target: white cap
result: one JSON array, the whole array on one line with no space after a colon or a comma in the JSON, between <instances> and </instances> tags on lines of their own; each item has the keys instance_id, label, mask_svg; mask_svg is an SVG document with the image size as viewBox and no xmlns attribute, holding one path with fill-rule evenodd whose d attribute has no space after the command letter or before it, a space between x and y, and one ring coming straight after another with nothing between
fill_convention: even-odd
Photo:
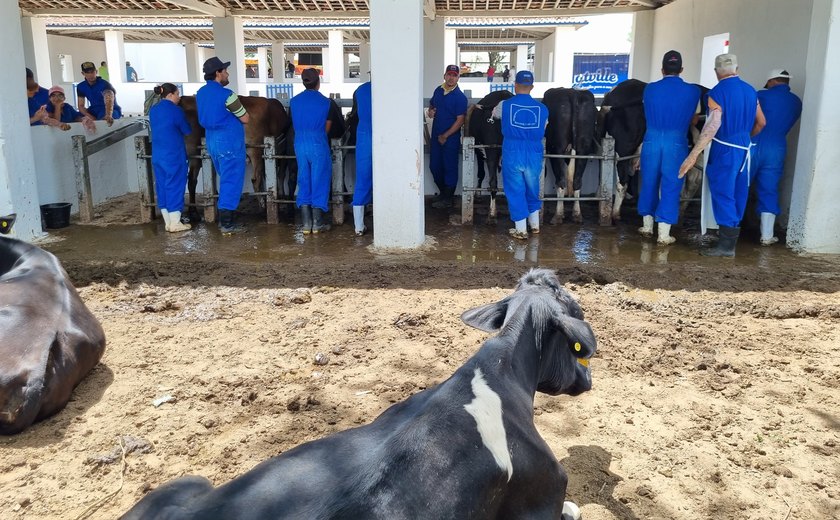
<instances>
[{"instance_id":1,"label":"white cap","mask_svg":"<svg viewBox=\"0 0 840 520\"><path fill-rule=\"evenodd\" d=\"M784 69L778 68L770 71L767 78L767 81L778 78L785 78L790 79L791 77L788 71Z\"/></svg>"}]
</instances>

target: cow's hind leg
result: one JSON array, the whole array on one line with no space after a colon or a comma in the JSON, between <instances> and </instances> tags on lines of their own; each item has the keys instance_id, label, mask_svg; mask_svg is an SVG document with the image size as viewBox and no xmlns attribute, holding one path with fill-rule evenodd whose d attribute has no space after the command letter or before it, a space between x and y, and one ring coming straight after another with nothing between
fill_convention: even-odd
<instances>
[{"instance_id":1,"label":"cow's hind leg","mask_svg":"<svg viewBox=\"0 0 840 520\"><path fill-rule=\"evenodd\" d=\"M201 161L196 159L190 161L188 177L189 208L187 212L182 214L182 223L189 224L197 223L201 221L200 213L197 208L196 195L196 191L199 172L201 168Z\"/></svg>"},{"instance_id":2,"label":"cow's hind leg","mask_svg":"<svg viewBox=\"0 0 840 520\"><path fill-rule=\"evenodd\" d=\"M567 179L567 172L568 168L564 159L550 159L550 163L555 176L555 194L558 199L565 197L566 187L569 186ZM550 222L553 225L558 224L562 224L564 219L564 202L561 200L557 200L554 214Z\"/></svg>"},{"instance_id":3,"label":"cow's hind leg","mask_svg":"<svg viewBox=\"0 0 840 520\"><path fill-rule=\"evenodd\" d=\"M213 490L213 485L207 478L195 476L185 476L164 485L149 493L142 499L127 513L123 516L121 520L149 520L159 518L177 519L190 517L189 512L189 504L195 500L207 494Z\"/></svg>"}]
</instances>

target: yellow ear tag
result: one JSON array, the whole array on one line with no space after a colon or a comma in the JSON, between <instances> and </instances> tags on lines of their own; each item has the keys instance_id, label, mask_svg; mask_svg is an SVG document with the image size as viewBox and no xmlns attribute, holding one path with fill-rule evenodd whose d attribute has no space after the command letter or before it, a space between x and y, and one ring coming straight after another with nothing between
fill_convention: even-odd
<instances>
[{"instance_id":1,"label":"yellow ear tag","mask_svg":"<svg viewBox=\"0 0 840 520\"><path fill-rule=\"evenodd\" d=\"M580 352L581 350L581 344L578 342L577 341L574 345L574 347L575 351Z\"/></svg>"},{"instance_id":2,"label":"yellow ear tag","mask_svg":"<svg viewBox=\"0 0 840 520\"><path fill-rule=\"evenodd\" d=\"M577 358L577 362L581 365L585 367L589 367L589 359L581 358Z\"/></svg>"}]
</instances>

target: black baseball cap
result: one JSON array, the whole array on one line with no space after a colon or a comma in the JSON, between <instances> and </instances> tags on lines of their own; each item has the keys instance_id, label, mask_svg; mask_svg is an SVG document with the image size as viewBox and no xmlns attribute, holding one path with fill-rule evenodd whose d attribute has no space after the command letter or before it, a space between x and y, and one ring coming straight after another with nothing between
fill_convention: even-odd
<instances>
[{"instance_id":1,"label":"black baseball cap","mask_svg":"<svg viewBox=\"0 0 840 520\"><path fill-rule=\"evenodd\" d=\"M228 68L231 62L222 62L218 57L214 56L204 62L203 67L203 74L210 74Z\"/></svg>"},{"instance_id":2,"label":"black baseball cap","mask_svg":"<svg viewBox=\"0 0 840 520\"><path fill-rule=\"evenodd\" d=\"M301 72L301 77L302 83L306 86L311 86L317 84L320 80L320 75L317 69L313 68L307 68Z\"/></svg>"},{"instance_id":3,"label":"black baseball cap","mask_svg":"<svg viewBox=\"0 0 840 520\"><path fill-rule=\"evenodd\" d=\"M81 68L82 72L96 71L96 67L93 62L88 61L81 63Z\"/></svg>"},{"instance_id":4,"label":"black baseball cap","mask_svg":"<svg viewBox=\"0 0 840 520\"><path fill-rule=\"evenodd\" d=\"M665 72L670 73L679 73L683 67L681 54L675 50L670 50L664 54L662 62L662 68Z\"/></svg>"}]
</instances>

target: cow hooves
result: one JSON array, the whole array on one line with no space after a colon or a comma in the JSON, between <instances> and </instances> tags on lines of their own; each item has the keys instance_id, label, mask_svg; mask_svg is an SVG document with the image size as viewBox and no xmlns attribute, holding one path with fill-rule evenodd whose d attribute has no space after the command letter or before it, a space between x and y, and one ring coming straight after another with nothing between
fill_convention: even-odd
<instances>
[{"instance_id":1,"label":"cow hooves","mask_svg":"<svg viewBox=\"0 0 840 520\"><path fill-rule=\"evenodd\" d=\"M577 214L573 215L573 221L578 224L582 224L583 223L583 219L581 214Z\"/></svg>"},{"instance_id":2,"label":"cow hooves","mask_svg":"<svg viewBox=\"0 0 840 520\"><path fill-rule=\"evenodd\" d=\"M551 224L554 225L562 224L563 222L563 217L559 215L555 214L550 221Z\"/></svg>"},{"instance_id":3,"label":"cow hooves","mask_svg":"<svg viewBox=\"0 0 840 520\"><path fill-rule=\"evenodd\" d=\"M496 225L497 223L497 218L493 216L489 216L487 220L487 224L490 225Z\"/></svg>"},{"instance_id":4,"label":"cow hooves","mask_svg":"<svg viewBox=\"0 0 840 520\"><path fill-rule=\"evenodd\" d=\"M613 222L616 223L621 221L621 219L619 215L615 214L613 214L612 217Z\"/></svg>"}]
</instances>

